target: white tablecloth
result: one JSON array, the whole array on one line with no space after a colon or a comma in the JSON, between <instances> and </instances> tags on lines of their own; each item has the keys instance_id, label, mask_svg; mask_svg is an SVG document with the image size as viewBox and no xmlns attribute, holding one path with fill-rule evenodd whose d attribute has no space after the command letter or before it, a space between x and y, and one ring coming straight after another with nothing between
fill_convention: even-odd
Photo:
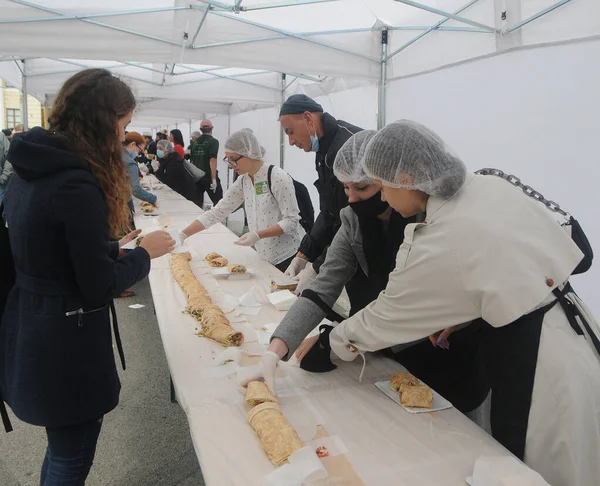
<instances>
[{"instance_id":1,"label":"white tablecloth","mask_svg":"<svg viewBox=\"0 0 600 486\"><path fill-rule=\"evenodd\" d=\"M373 383L390 378L390 373L402 369L397 363L370 353L362 383L358 382L361 362L341 363L337 370L322 374L308 374L292 363L282 365L287 384L299 396L282 399L282 409L287 416L293 407L311 409L306 403L313 405L329 435L339 437L348 450L346 457L365 485L395 485L417 486L424 485L464 486L466 477L471 475L475 461L481 454L498 456L511 454L476 425L455 409L429 414L410 414L376 389ZM185 306L184 295L172 278L169 267L169 255L153 261L149 278L160 331L177 398L188 418L193 441L206 482L209 486L244 485L260 485L273 468L254 433L246 421L246 409L236 384L235 375L215 377L214 359L224 347L195 335L199 323L181 311ZM280 321L284 315L269 304L265 296L270 290L270 277L279 273L275 268L260 259L252 249L233 245L237 237L221 224L188 239L186 243L192 250L194 272L215 299L227 292L237 298L255 286L255 294L263 306L258 316L245 316L249 326L258 329L268 323ZM139 212L135 222L139 228L157 227L164 222L175 224L181 231L201 211L165 187L158 191L160 218L144 216ZM206 253L217 251L231 262L244 264L256 273L248 280L216 280L202 261Z\"/></svg>"}]
</instances>

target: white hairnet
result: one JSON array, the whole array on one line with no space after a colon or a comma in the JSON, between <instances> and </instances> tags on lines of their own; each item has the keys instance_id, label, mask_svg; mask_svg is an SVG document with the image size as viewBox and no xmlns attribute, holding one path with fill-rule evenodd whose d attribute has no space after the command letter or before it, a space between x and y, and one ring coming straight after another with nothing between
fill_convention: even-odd
<instances>
[{"instance_id":1,"label":"white hairnet","mask_svg":"<svg viewBox=\"0 0 600 486\"><path fill-rule=\"evenodd\" d=\"M343 183L369 183L373 180L365 174L364 167L364 158L365 150L369 142L377 132L374 130L363 130L351 136L339 150L335 159L333 170L337 179Z\"/></svg>"},{"instance_id":2,"label":"white hairnet","mask_svg":"<svg viewBox=\"0 0 600 486\"><path fill-rule=\"evenodd\" d=\"M262 160L266 150L259 144L258 140L251 129L246 128L232 134L227 140L225 144L225 151L235 153L256 160Z\"/></svg>"},{"instance_id":3,"label":"white hairnet","mask_svg":"<svg viewBox=\"0 0 600 486\"><path fill-rule=\"evenodd\" d=\"M365 171L368 177L382 181L383 186L419 190L429 195L450 198L462 187L466 176L466 167L460 159L450 154L446 145L440 137L431 130L413 121L407 120L401 120L392 123L380 130L371 140L366 150L364 159ZM405 176L411 177L412 181Z\"/></svg>"}]
</instances>

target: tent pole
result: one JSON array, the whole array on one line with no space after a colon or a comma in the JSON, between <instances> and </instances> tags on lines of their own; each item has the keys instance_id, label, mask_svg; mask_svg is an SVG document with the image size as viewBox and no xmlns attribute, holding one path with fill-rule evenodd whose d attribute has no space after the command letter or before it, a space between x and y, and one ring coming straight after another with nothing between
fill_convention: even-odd
<instances>
[{"instance_id":1,"label":"tent pole","mask_svg":"<svg viewBox=\"0 0 600 486\"><path fill-rule=\"evenodd\" d=\"M190 118L189 121L189 138L191 144L192 123L192 121Z\"/></svg>"},{"instance_id":2,"label":"tent pole","mask_svg":"<svg viewBox=\"0 0 600 486\"><path fill-rule=\"evenodd\" d=\"M378 90L378 106L377 129L380 129L384 127L386 123L386 101L387 79L388 45L388 32L387 28L384 28L381 33L381 57L380 78Z\"/></svg>"},{"instance_id":3,"label":"tent pole","mask_svg":"<svg viewBox=\"0 0 600 486\"><path fill-rule=\"evenodd\" d=\"M228 140L230 135L231 117L230 113L231 109L231 103L228 108L227 125L227 138ZM230 174L231 172L228 166L227 171L227 188L231 187L230 186Z\"/></svg>"},{"instance_id":4,"label":"tent pole","mask_svg":"<svg viewBox=\"0 0 600 486\"><path fill-rule=\"evenodd\" d=\"M284 167L285 147L285 134L283 129L280 125L280 166L283 170ZM281 79L281 102L282 106L285 101L286 74L282 72Z\"/></svg>"},{"instance_id":5,"label":"tent pole","mask_svg":"<svg viewBox=\"0 0 600 486\"><path fill-rule=\"evenodd\" d=\"M23 58L22 63L23 63L22 76L22 94L23 98L22 111L23 114L22 121L25 131L28 130L28 98L27 85L26 66L26 62Z\"/></svg>"}]
</instances>

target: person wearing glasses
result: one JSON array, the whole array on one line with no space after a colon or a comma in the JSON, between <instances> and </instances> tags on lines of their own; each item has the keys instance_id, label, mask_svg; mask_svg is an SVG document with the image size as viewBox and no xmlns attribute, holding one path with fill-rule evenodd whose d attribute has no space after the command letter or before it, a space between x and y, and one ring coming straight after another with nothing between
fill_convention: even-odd
<instances>
[{"instance_id":1,"label":"person wearing glasses","mask_svg":"<svg viewBox=\"0 0 600 486\"><path fill-rule=\"evenodd\" d=\"M211 210L202 214L180 234L183 240L215 224L223 221L244 203L246 208L249 231L234 243L243 246L254 246L261 257L283 272L295 256L300 240L300 222L299 210L292 178L285 171L275 166L271 167L263 162L265 151L251 130L245 129L231 135L225 145L226 162L240 176L225 193L222 200ZM271 178L267 176L271 169Z\"/></svg>"},{"instance_id":2,"label":"person wearing glasses","mask_svg":"<svg viewBox=\"0 0 600 486\"><path fill-rule=\"evenodd\" d=\"M146 141L142 135L137 132L128 132L125 138L123 153L123 158L131 186L133 196L143 201L156 205L157 201L157 196L147 191L141 187L140 181L138 164L135 159L142 152L146 145ZM129 207L133 210L132 202Z\"/></svg>"}]
</instances>

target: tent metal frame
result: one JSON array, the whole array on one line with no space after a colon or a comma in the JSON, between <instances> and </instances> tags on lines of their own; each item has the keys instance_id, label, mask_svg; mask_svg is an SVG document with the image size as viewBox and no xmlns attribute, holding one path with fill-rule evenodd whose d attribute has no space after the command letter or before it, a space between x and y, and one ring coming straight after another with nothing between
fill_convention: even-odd
<instances>
[{"instance_id":1,"label":"tent metal frame","mask_svg":"<svg viewBox=\"0 0 600 486\"><path fill-rule=\"evenodd\" d=\"M570 2L572 0L561 0L512 26L500 29L474 21L460 14L480 0L472 0L452 13L412 0L394 0L399 3L444 17L432 26L374 26L370 28L345 29L299 33L289 31L241 17L240 13L261 10L332 2L337 0L282 0L247 6L242 5L243 0L236 0L231 4L215 0L196 0L203 5L196 4L84 14L70 14L26 0L7 0L13 3L52 15L44 17L30 17L11 19L0 19L0 24L13 24L75 20L181 48L182 58L186 49L194 50L257 42L265 42L289 38L305 42L379 64L380 68L377 118L379 128L385 125L386 120L385 111L387 68L388 61L435 30L500 35L508 35ZM283 103L286 91L298 78L320 83L323 79L301 73L287 73L295 78L286 85L286 74L281 72L280 88L238 78L268 73L276 71L257 71L230 75L215 73L228 67L221 66L198 69L174 62L169 73L168 62L162 71L141 63L121 61L117 64L105 67L110 70L131 67L154 72L163 75L163 81L159 82L129 75L124 76L134 80L156 86L174 86L205 81L215 78L229 80L270 90L281 91ZM95 19L179 11L200 10L203 14L191 37L186 32L181 42L106 23ZM209 15L216 16L272 32L274 35L216 43L196 45L196 41ZM381 56L377 58L312 38L318 36L377 31L381 32ZM15 61L22 75L22 82L24 123L27 129L27 77L75 73L90 66L67 59L49 58L55 61L76 66L80 69L27 74L25 61L36 57L0 56L0 61ZM388 32L395 31L421 31L416 36L392 52L388 52ZM172 80L179 76L203 72L211 78L166 84L167 76ZM449 20L460 22L461 26L443 26ZM175 72L176 68L186 69L186 72ZM24 68L18 65L20 60Z\"/></svg>"}]
</instances>

